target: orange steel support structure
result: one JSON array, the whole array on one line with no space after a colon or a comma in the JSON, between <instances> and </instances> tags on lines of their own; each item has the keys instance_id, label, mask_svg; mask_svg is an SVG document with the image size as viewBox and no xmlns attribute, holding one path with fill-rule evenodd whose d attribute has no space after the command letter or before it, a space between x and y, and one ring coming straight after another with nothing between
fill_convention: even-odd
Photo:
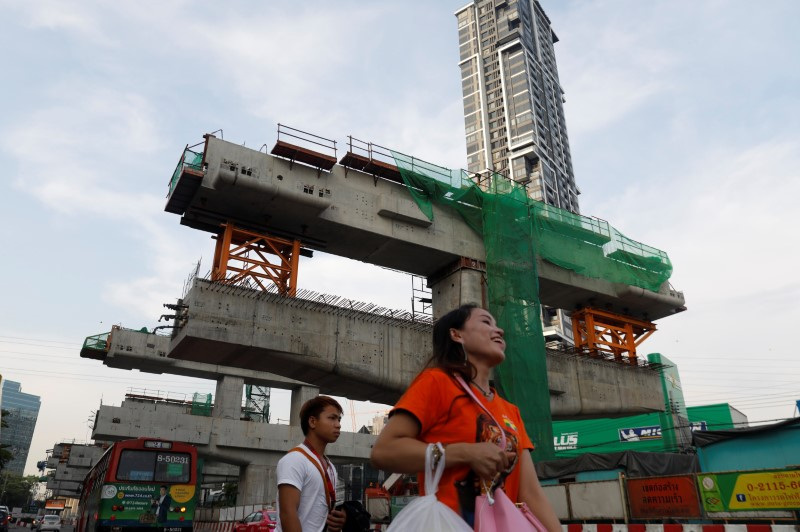
<instances>
[{"instance_id":1,"label":"orange steel support structure","mask_svg":"<svg viewBox=\"0 0 800 532\"><path fill-rule=\"evenodd\" d=\"M572 313L573 331L574 339L576 348L587 349L595 354L606 353L611 353L616 360L623 361L626 354L629 362L636 363L636 347L657 329L654 323L635 319L631 317L606 311L590 308L584 308Z\"/></svg>"},{"instance_id":2,"label":"orange steel support structure","mask_svg":"<svg viewBox=\"0 0 800 532\"><path fill-rule=\"evenodd\" d=\"M212 280L232 284L247 280L251 280L263 290L267 290L270 282L276 285L280 294L291 297L296 296L297 284L297 275L300 251L300 241L283 239L243 229L237 228L230 222L221 226L225 229L217 238L212 274ZM271 261L269 256L277 257L278 261Z\"/></svg>"}]
</instances>

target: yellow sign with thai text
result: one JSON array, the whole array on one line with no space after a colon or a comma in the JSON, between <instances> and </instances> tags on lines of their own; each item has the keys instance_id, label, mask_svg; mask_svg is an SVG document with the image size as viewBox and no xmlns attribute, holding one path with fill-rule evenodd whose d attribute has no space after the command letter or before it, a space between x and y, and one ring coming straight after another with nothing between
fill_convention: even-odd
<instances>
[{"instance_id":1,"label":"yellow sign with thai text","mask_svg":"<svg viewBox=\"0 0 800 532\"><path fill-rule=\"evenodd\" d=\"M194 496L195 492L195 486L191 485L174 485L170 487L169 493L171 497L174 502L183 504L187 502Z\"/></svg>"},{"instance_id":2,"label":"yellow sign with thai text","mask_svg":"<svg viewBox=\"0 0 800 532\"><path fill-rule=\"evenodd\" d=\"M732 510L779 509L795 509L800 508L800 470L781 471L750 473L739 473L732 491L728 506Z\"/></svg>"}]
</instances>

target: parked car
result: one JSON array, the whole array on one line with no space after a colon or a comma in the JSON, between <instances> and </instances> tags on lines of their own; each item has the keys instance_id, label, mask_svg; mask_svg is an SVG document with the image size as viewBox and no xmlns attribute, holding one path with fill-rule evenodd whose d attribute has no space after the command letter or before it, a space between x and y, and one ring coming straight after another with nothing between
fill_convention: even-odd
<instances>
[{"instance_id":1,"label":"parked car","mask_svg":"<svg viewBox=\"0 0 800 532\"><path fill-rule=\"evenodd\" d=\"M41 520L38 527L39 532L52 531L60 532L61 528L61 520L60 516L56 515L45 515Z\"/></svg>"},{"instance_id":2,"label":"parked car","mask_svg":"<svg viewBox=\"0 0 800 532\"><path fill-rule=\"evenodd\" d=\"M9 529L10 515L7 511L0 509L0 532L8 532Z\"/></svg>"},{"instance_id":3,"label":"parked car","mask_svg":"<svg viewBox=\"0 0 800 532\"><path fill-rule=\"evenodd\" d=\"M234 528L234 532L267 532L275 529L277 525L278 519L277 510L266 509L251 513L241 521L237 522Z\"/></svg>"}]
</instances>

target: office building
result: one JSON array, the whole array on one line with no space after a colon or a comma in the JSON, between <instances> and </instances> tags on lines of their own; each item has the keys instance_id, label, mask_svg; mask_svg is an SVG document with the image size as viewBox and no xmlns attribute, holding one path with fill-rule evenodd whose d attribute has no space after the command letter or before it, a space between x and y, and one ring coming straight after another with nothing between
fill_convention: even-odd
<instances>
[{"instance_id":1,"label":"office building","mask_svg":"<svg viewBox=\"0 0 800 532\"><path fill-rule=\"evenodd\" d=\"M2 431L0 435L0 442L15 456L5 466L4 471L23 475L41 403L39 396L23 393L19 382L4 380L2 384L2 409L7 412L4 418L8 425Z\"/></svg>"},{"instance_id":2,"label":"office building","mask_svg":"<svg viewBox=\"0 0 800 532\"><path fill-rule=\"evenodd\" d=\"M502 174L526 187L530 198L579 214L578 196L580 192L575 183L563 108L564 94L559 81L553 44L558 41L548 18L537 0L476 0L456 12L458 25L467 153L467 170L479 180L493 172ZM543 328L547 344L573 345L570 315L557 309L543 308Z\"/></svg>"},{"instance_id":3,"label":"office building","mask_svg":"<svg viewBox=\"0 0 800 532\"><path fill-rule=\"evenodd\" d=\"M559 82L553 45L558 40L539 2L535 0L477 0L456 12L458 23L468 165L468 172L479 174L491 171L501 173L526 186L531 197L573 212L579 212L578 191L575 183L563 109L564 94Z\"/></svg>"}]
</instances>

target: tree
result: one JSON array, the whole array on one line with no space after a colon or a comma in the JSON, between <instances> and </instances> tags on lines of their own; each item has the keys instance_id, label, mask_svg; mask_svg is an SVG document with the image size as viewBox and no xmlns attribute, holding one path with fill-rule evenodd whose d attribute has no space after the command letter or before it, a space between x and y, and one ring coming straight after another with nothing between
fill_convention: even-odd
<instances>
[{"instance_id":1,"label":"tree","mask_svg":"<svg viewBox=\"0 0 800 532\"><path fill-rule=\"evenodd\" d=\"M10 507L20 506L19 507L28 505L32 497L32 492L38 481L38 477L32 475L24 476L8 472L0 473L0 504Z\"/></svg>"},{"instance_id":2,"label":"tree","mask_svg":"<svg viewBox=\"0 0 800 532\"><path fill-rule=\"evenodd\" d=\"M236 500L238 493L238 482L228 482L223 485L224 502L226 506L233 506L236 504Z\"/></svg>"}]
</instances>

